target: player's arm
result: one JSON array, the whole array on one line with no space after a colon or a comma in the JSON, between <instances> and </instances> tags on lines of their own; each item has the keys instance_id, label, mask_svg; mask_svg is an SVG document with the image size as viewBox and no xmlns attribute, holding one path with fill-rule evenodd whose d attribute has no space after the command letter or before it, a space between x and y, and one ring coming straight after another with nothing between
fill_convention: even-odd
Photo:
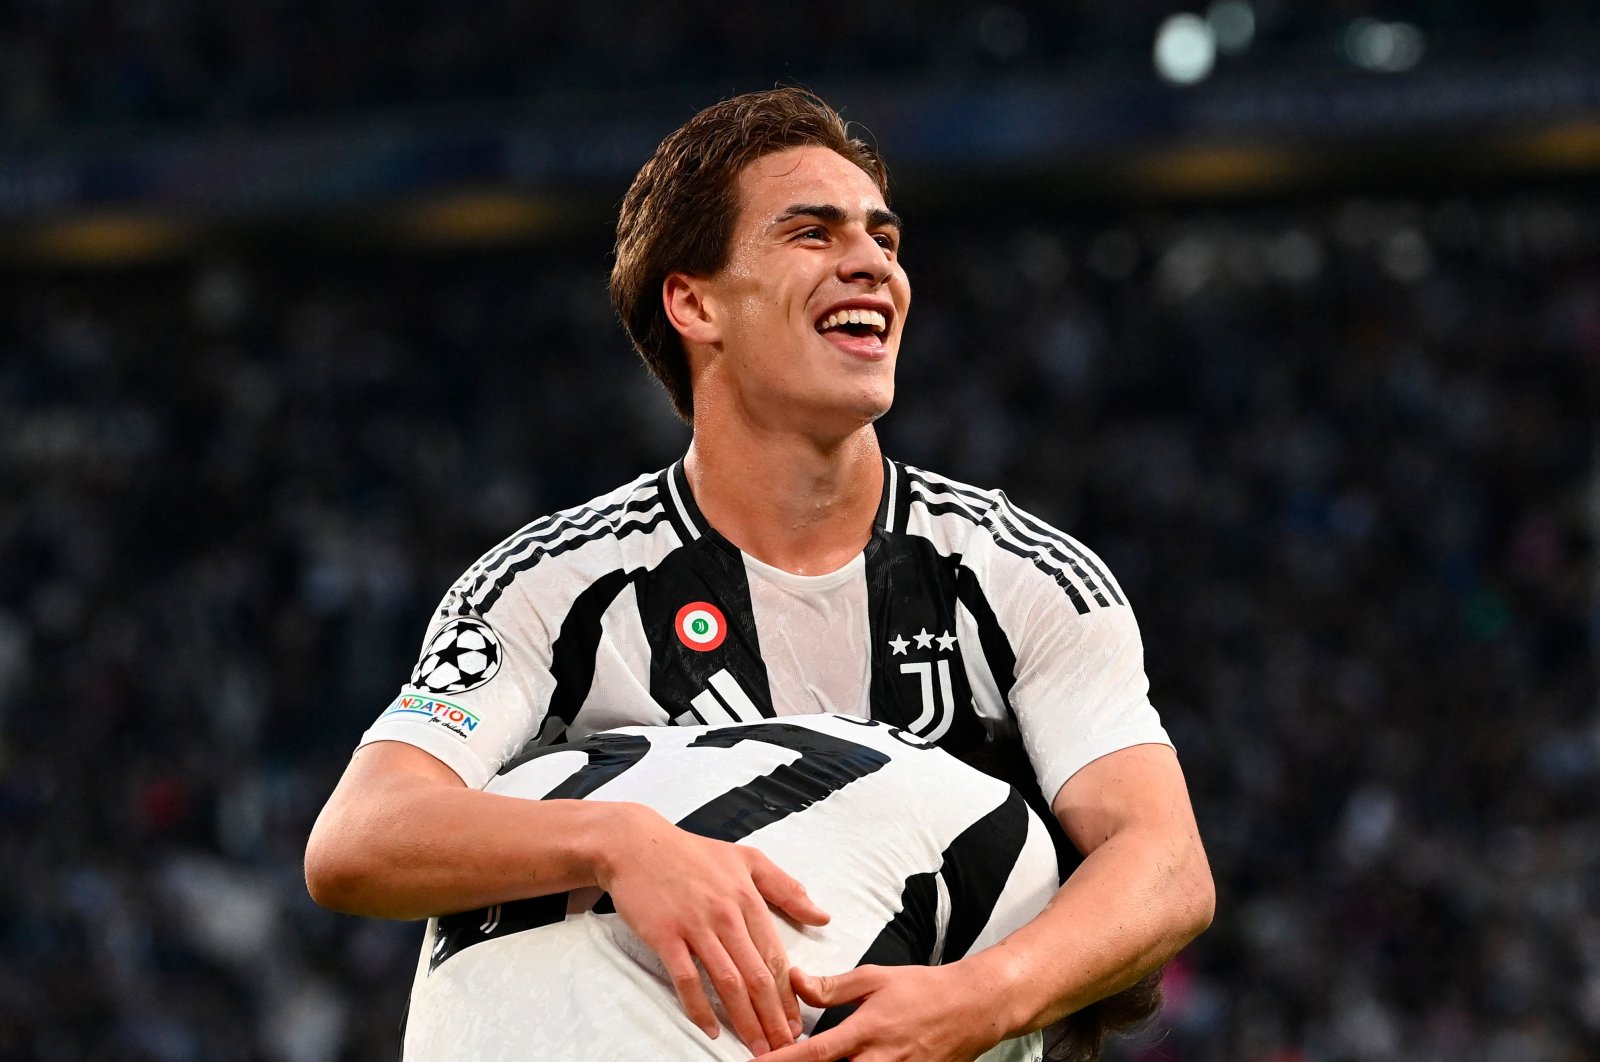
<instances>
[{"instance_id":1,"label":"player's arm","mask_svg":"<svg viewBox=\"0 0 1600 1062\"><path fill-rule=\"evenodd\" d=\"M314 900L326 907L362 916L409 919L464 910L596 884L603 837L617 809L580 802L531 802L472 790L443 761L416 747L397 741L377 741L358 749L311 831L305 858L306 883Z\"/></svg>"},{"instance_id":2,"label":"player's arm","mask_svg":"<svg viewBox=\"0 0 1600 1062\"><path fill-rule=\"evenodd\" d=\"M994 946L941 967L866 967L830 978L796 974L795 985L803 1000L821 1008L861 999L857 1012L833 1030L768 1056L769 1062L826 1062L847 1056L858 1062L914 1057L920 1060L970 1060L1000 1041L1038 1029L1130 985L1160 965L1209 925L1214 907L1213 885L1180 768L1170 746L1146 744L1115 751L1083 767L1061 788L1052 808L1085 859L1039 916Z\"/></svg>"},{"instance_id":3,"label":"player's arm","mask_svg":"<svg viewBox=\"0 0 1600 1062\"><path fill-rule=\"evenodd\" d=\"M752 848L699 838L678 828L641 804L570 800L535 801L472 790L440 759L400 741L378 741L359 748L314 826L307 846L305 868L308 890L319 904L348 913L389 918L423 917L589 886L608 890L620 916L662 958L690 1018L712 1037L719 1030L695 962L704 967L737 1034L752 1046L788 1044L798 1027L799 1008L786 981L787 959L772 922L769 903L796 921L816 925L828 921L797 882Z\"/></svg>"}]
</instances>

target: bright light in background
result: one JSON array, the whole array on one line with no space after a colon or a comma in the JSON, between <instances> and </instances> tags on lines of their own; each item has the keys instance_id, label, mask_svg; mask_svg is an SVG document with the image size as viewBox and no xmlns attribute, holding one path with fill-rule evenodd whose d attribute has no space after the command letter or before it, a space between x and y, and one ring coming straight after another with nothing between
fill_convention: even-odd
<instances>
[{"instance_id":1,"label":"bright light in background","mask_svg":"<svg viewBox=\"0 0 1600 1062\"><path fill-rule=\"evenodd\" d=\"M1206 19L1214 36L1218 51L1227 55L1235 55L1247 50L1253 40L1256 24L1253 8L1247 0L1216 0L1207 8Z\"/></svg>"},{"instance_id":2,"label":"bright light in background","mask_svg":"<svg viewBox=\"0 0 1600 1062\"><path fill-rule=\"evenodd\" d=\"M1402 72L1414 68L1424 52L1424 36L1416 26L1402 22L1391 23L1369 18L1361 18L1352 23L1346 30L1344 41L1346 55L1357 65L1369 70L1386 73Z\"/></svg>"},{"instance_id":3,"label":"bright light in background","mask_svg":"<svg viewBox=\"0 0 1600 1062\"><path fill-rule=\"evenodd\" d=\"M1170 16L1161 24L1156 37L1154 49L1154 61L1158 74L1167 81L1183 85L1194 84L1208 77L1215 64L1217 43L1211 26L1206 20L1195 14L1184 13Z\"/></svg>"}]
</instances>

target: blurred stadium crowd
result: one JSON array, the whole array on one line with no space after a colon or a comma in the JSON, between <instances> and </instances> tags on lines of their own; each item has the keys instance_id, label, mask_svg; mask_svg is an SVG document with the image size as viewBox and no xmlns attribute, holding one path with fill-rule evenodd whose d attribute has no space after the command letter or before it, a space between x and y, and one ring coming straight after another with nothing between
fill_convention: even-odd
<instances>
[{"instance_id":1,"label":"blurred stadium crowd","mask_svg":"<svg viewBox=\"0 0 1600 1062\"><path fill-rule=\"evenodd\" d=\"M1594 522L1600 332L1600 209L1591 198L1557 192L1441 200L1335 199L1216 212L1179 209L968 228L912 221L906 257L918 293L885 444L898 457L1008 492L1094 546L1115 568L1143 623L1155 700L1182 751L1219 883L1217 925L1172 965L1161 1027L1114 1058L1184 1062L1587 1059L1600 1039L1600 736L1594 713ZM420 927L338 917L309 903L299 873L304 836L358 735L409 670L429 609L463 566L521 522L675 458L687 436L629 355L603 296L604 247L544 245L491 255L223 259L122 273L7 276L0 325L0 486L0 564L0 1059L320 1060L392 1058Z\"/></svg>"},{"instance_id":2,"label":"blurred stadium crowd","mask_svg":"<svg viewBox=\"0 0 1600 1062\"><path fill-rule=\"evenodd\" d=\"M636 101L640 92L770 83L781 76L816 83L841 76L949 84L1063 72L1125 80L1146 70L1152 30L1178 6L1166 0L1061 3L892 0L862 5L829 0L805 5L729 4L721 0L683 0L671 5L604 0L555 7L516 0L471 0L446 6L366 0L264 0L216 6L183 0L19 0L0 9L0 131L16 137L68 127L178 122L189 125L323 116L414 106L530 100L548 92L586 91ZM1231 62L1258 69L1331 67L1342 54L1341 38L1353 18L1396 13L1419 21L1432 42L1460 58L1495 58L1518 52L1589 57L1600 38L1600 15L1589 5L1552 0L1512 5L1483 0L1381 3L1370 0L1233 1L1223 18L1261 46Z\"/></svg>"}]
</instances>

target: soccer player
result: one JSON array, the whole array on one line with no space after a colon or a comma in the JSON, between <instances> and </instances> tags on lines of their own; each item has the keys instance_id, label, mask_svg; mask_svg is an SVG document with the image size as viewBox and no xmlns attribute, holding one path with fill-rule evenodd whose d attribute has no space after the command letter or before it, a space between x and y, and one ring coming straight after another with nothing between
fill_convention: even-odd
<instances>
[{"instance_id":1,"label":"soccer player","mask_svg":"<svg viewBox=\"0 0 1600 1062\"><path fill-rule=\"evenodd\" d=\"M720 1028L700 979L703 968L735 1033L772 1062L967 1059L1136 983L1210 923L1214 892L1180 767L1148 695L1138 626L1117 581L1093 552L1005 498L884 457L872 423L888 409L911 296L883 162L820 99L785 88L717 103L665 138L622 202L611 291L628 333L694 434L685 458L584 505L532 523L486 554L444 596L411 679L368 732L315 827L307 849L307 882L318 901L352 913L417 918L597 885L668 971L688 1016L711 1037ZM1040 915L996 945L943 965L792 971L772 912L815 927L828 918L797 878L750 848L695 836L639 804L510 800L481 788L522 753L623 725L747 721L826 711L885 721L958 753L1021 743L1043 802L1084 858ZM798 1045L798 995L813 1007L859 1004L847 1021Z\"/></svg>"},{"instance_id":2,"label":"soccer player","mask_svg":"<svg viewBox=\"0 0 1600 1062\"><path fill-rule=\"evenodd\" d=\"M639 802L698 835L755 847L813 883L813 896L837 914L826 927L801 931L779 922L780 935L791 958L815 969L848 969L862 962L903 966L951 961L996 942L1040 912L1057 886L1055 854L1043 824L1016 791L913 736L885 724L834 715L814 715L721 726L623 728L570 744L545 746L491 780L486 791L524 798ZM663 965L592 889L589 896L559 893L430 920L411 994L404 1055L414 1062L482 1062L489 1059L749 1059L750 1049L730 1036L709 1040L684 1014ZM1031 1062L1043 1052L1036 1032L1001 1045L983 1057ZM843 1012L806 1008L801 1019L807 1031L836 1024Z\"/></svg>"}]
</instances>

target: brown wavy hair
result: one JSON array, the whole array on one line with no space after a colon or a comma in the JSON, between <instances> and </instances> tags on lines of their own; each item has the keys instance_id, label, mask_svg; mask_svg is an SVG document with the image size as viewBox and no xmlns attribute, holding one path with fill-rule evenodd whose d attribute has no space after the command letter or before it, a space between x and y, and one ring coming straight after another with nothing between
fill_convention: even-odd
<instances>
[{"instance_id":1,"label":"brown wavy hair","mask_svg":"<svg viewBox=\"0 0 1600 1062\"><path fill-rule=\"evenodd\" d=\"M636 176L621 205L609 288L612 302L634 346L650 371L666 390L677 415L692 424L693 405L686 351L665 313L661 287L670 273L710 276L726 265L733 228L738 216L737 179L744 168L761 157L794 147L819 146L831 149L863 169L888 203L888 170L873 146L855 136L839 114L812 92L795 86L736 96L702 110L664 139Z\"/></svg>"},{"instance_id":2,"label":"brown wavy hair","mask_svg":"<svg viewBox=\"0 0 1600 1062\"><path fill-rule=\"evenodd\" d=\"M1162 970L1156 969L1128 988L1081 1009L1045 1030L1046 1058L1049 1062L1097 1062L1107 1040L1112 1036L1128 1034L1146 1026L1158 1011L1162 1001Z\"/></svg>"}]
</instances>

